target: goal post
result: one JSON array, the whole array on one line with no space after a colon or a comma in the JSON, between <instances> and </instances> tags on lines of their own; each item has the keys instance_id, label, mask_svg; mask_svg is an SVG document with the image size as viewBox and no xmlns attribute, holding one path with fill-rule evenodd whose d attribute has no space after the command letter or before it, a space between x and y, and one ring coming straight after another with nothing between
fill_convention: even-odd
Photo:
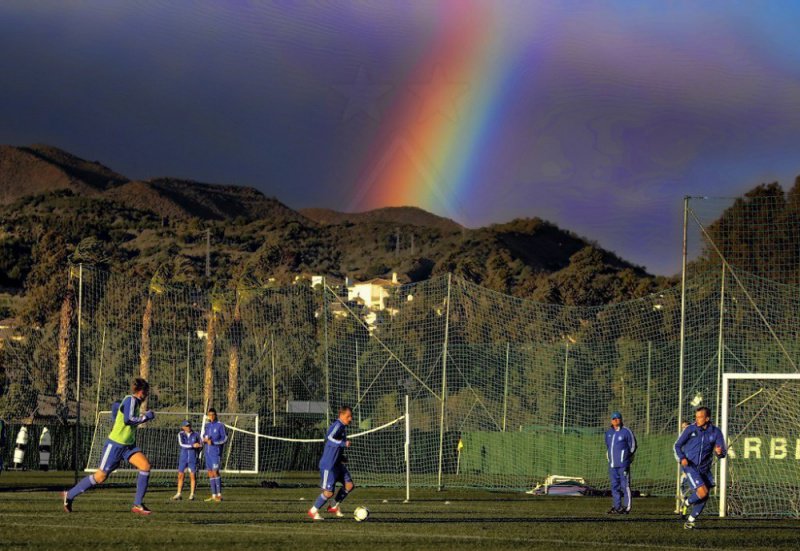
<instances>
[{"instance_id":1,"label":"goal post","mask_svg":"<svg viewBox=\"0 0 800 551\"><path fill-rule=\"evenodd\" d=\"M728 445L728 455L720 461L719 500L719 516L724 517L733 515L772 516L800 516L800 483L798 479L800 468L796 465L800 459L800 434L796 433L794 445L789 449L791 431L797 431L800 420L800 405L796 404L800 385L800 373L725 373L722 379L721 419L720 425Z\"/></svg>"}]
</instances>

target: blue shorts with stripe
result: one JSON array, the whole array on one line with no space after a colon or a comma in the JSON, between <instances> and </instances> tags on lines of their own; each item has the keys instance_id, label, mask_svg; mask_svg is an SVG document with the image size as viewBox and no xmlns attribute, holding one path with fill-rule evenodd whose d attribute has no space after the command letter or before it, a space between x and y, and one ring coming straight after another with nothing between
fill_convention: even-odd
<instances>
[{"instance_id":1,"label":"blue shorts with stripe","mask_svg":"<svg viewBox=\"0 0 800 551\"><path fill-rule=\"evenodd\" d=\"M321 484L320 485L323 490L332 492L337 482L342 484L351 483L352 479L350 474L346 467L342 464L338 464L331 469L320 469Z\"/></svg>"},{"instance_id":2,"label":"blue shorts with stripe","mask_svg":"<svg viewBox=\"0 0 800 551\"><path fill-rule=\"evenodd\" d=\"M98 468L108 474L117 469L123 460L128 461L131 457L137 453L141 453L141 451L137 446L120 444L109 439L107 439L101 451L100 463Z\"/></svg>"},{"instance_id":3,"label":"blue shorts with stripe","mask_svg":"<svg viewBox=\"0 0 800 551\"><path fill-rule=\"evenodd\" d=\"M207 470L216 471L220 471L221 461L221 446L212 446L206 445L204 452L206 468Z\"/></svg>"},{"instance_id":4,"label":"blue shorts with stripe","mask_svg":"<svg viewBox=\"0 0 800 551\"><path fill-rule=\"evenodd\" d=\"M707 490L715 486L715 481L710 470L706 471L702 471L692 466L681 467L686 475L686 479L692 489L696 489L700 486L706 486Z\"/></svg>"},{"instance_id":5,"label":"blue shorts with stripe","mask_svg":"<svg viewBox=\"0 0 800 551\"><path fill-rule=\"evenodd\" d=\"M193 450L183 449L180 455L178 465L178 472L183 473L187 469L192 473L196 473L197 467L197 452Z\"/></svg>"}]
</instances>

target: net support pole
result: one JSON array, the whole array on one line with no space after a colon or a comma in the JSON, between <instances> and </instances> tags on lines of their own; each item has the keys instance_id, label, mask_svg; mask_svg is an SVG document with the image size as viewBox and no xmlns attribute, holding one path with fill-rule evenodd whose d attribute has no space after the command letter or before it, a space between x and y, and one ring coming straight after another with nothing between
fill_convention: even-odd
<instances>
[{"instance_id":1,"label":"net support pole","mask_svg":"<svg viewBox=\"0 0 800 551\"><path fill-rule=\"evenodd\" d=\"M439 452L438 463L438 475L437 490L441 491L443 488L442 480L443 476L443 452L444 440L445 412L447 389L447 380L446 376L448 351L449 327L449 319L451 296L451 284L452 274L448 274L447 283L447 293L445 319L445 326L443 350L442 365L442 380L441 401L440 424Z\"/></svg>"},{"instance_id":2,"label":"net support pole","mask_svg":"<svg viewBox=\"0 0 800 551\"><path fill-rule=\"evenodd\" d=\"M260 443L258 438L256 436L254 444L254 466L256 473L260 472L259 457L259 453ZM256 415L255 420L255 433L260 435L259 417L260 416Z\"/></svg>"},{"instance_id":3,"label":"net support pole","mask_svg":"<svg viewBox=\"0 0 800 551\"><path fill-rule=\"evenodd\" d=\"M277 414L276 375L275 352L274 331L271 331L270 335L271 341L270 349L272 377L272 423L273 427L277 425L276 412Z\"/></svg>"},{"instance_id":4,"label":"net support pole","mask_svg":"<svg viewBox=\"0 0 800 551\"><path fill-rule=\"evenodd\" d=\"M97 384L95 408L95 426L99 420L99 414L100 410L99 405L102 383L103 362L104 356L105 345L106 335L106 328L104 327L103 329L100 352L99 367L99 371L96 383Z\"/></svg>"},{"instance_id":5,"label":"net support pole","mask_svg":"<svg viewBox=\"0 0 800 551\"><path fill-rule=\"evenodd\" d=\"M409 409L410 411L409 402L409 396L405 394L405 437L404 454L406 470L406 497L405 501L407 504L410 500L410 484L411 474L410 451L410 447L411 431Z\"/></svg>"},{"instance_id":6,"label":"net support pole","mask_svg":"<svg viewBox=\"0 0 800 551\"><path fill-rule=\"evenodd\" d=\"M78 290L77 327L76 366L76 421L74 457L74 466L75 470L74 474L75 482L77 485L79 473L79 456L81 441L80 433L81 411L81 388L82 384L81 375L81 359L82 337L82 314L83 276L82 264L79 264Z\"/></svg>"},{"instance_id":7,"label":"net support pole","mask_svg":"<svg viewBox=\"0 0 800 551\"><path fill-rule=\"evenodd\" d=\"M230 438L226 444L227 452L224 469L228 470L229 461L233 447L233 441L237 431L234 430L231 435ZM235 430L238 426L238 422L239 416L237 415L234 419L233 426Z\"/></svg>"},{"instance_id":8,"label":"net support pole","mask_svg":"<svg viewBox=\"0 0 800 551\"><path fill-rule=\"evenodd\" d=\"M190 380L191 336L191 331L187 331L186 363L185 386L185 405L187 418L190 411Z\"/></svg>"},{"instance_id":9,"label":"net support pole","mask_svg":"<svg viewBox=\"0 0 800 551\"><path fill-rule=\"evenodd\" d=\"M360 427L362 420L361 409L360 374L358 341L356 335L355 344L355 367L356 389L356 404L358 407L358 422Z\"/></svg>"},{"instance_id":10,"label":"net support pole","mask_svg":"<svg viewBox=\"0 0 800 551\"><path fill-rule=\"evenodd\" d=\"M727 495L727 453L725 457L721 458L719 462L720 468L719 478L720 482L719 489L719 517L726 517ZM720 426L722 430L723 437L727 437L728 421L728 404L729 400L728 395L729 390L728 385L729 381L727 375L723 374L722 387L721 419Z\"/></svg>"},{"instance_id":11,"label":"net support pole","mask_svg":"<svg viewBox=\"0 0 800 551\"><path fill-rule=\"evenodd\" d=\"M717 375L716 379L717 385L717 399L715 411L716 416L715 422L719 427L720 413L720 403L722 379L722 374L724 370L724 301L726 264L722 262L722 268L720 284L721 286L720 292L719 313L718 343L717 360Z\"/></svg>"},{"instance_id":12,"label":"net support pole","mask_svg":"<svg viewBox=\"0 0 800 551\"><path fill-rule=\"evenodd\" d=\"M645 434L649 435L650 431L651 397L651 385L652 381L651 377L652 359L652 341L648 341L647 370L647 383L646 392L647 396L646 407L646 427Z\"/></svg>"},{"instance_id":13,"label":"net support pole","mask_svg":"<svg viewBox=\"0 0 800 551\"><path fill-rule=\"evenodd\" d=\"M682 409L683 405L683 388L685 353L685 329L686 307L686 282L687 260L688 251L687 246L688 215L689 205L689 196L684 196L684 202L682 247L681 291L680 326L679 349L678 397L677 418L677 433L680 434L680 430L683 413ZM675 512L680 512L681 486L681 467L677 464L676 473Z\"/></svg>"},{"instance_id":14,"label":"net support pole","mask_svg":"<svg viewBox=\"0 0 800 551\"><path fill-rule=\"evenodd\" d=\"M562 409L562 434L565 434L566 413L567 407L567 395L568 373L569 347L569 342L566 342L565 351L564 377L563 384Z\"/></svg>"},{"instance_id":15,"label":"net support pole","mask_svg":"<svg viewBox=\"0 0 800 551\"><path fill-rule=\"evenodd\" d=\"M722 374L724 371L724 304L725 282L726 263L722 262L722 267L720 285L719 320L717 362L716 391L715 424L719 427L720 415L720 402L721 396ZM719 470L719 461L715 465L715 476L718 476ZM714 492L717 496L719 493L719 489L715 486Z\"/></svg>"},{"instance_id":16,"label":"net support pole","mask_svg":"<svg viewBox=\"0 0 800 551\"><path fill-rule=\"evenodd\" d=\"M510 357L510 343L507 343L506 350L505 364L504 385L503 413L502 432L506 432L507 416L508 385L509 355Z\"/></svg>"},{"instance_id":17,"label":"net support pole","mask_svg":"<svg viewBox=\"0 0 800 551\"><path fill-rule=\"evenodd\" d=\"M326 406L326 423L330 426L330 413L331 409L330 398L330 376L328 343L327 296L327 288L326 278L323 278L322 292L323 294L323 318L324 336L325 358L325 384Z\"/></svg>"}]
</instances>

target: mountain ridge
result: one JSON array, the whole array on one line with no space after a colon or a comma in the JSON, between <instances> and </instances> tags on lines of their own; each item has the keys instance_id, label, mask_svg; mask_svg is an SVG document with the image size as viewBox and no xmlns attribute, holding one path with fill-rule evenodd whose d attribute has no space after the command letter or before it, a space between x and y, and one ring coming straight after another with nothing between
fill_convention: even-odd
<instances>
[{"instance_id":1,"label":"mountain ridge","mask_svg":"<svg viewBox=\"0 0 800 551\"><path fill-rule=\"evenodd\" d=\"M388 207L360 213L346 213L324 208L295 210L254 188L165 177L134 181L95 161L87 161L52 146L37 145L25 148L0 145L0 287L32 297L28 318L40 319L58 283L54 279L68 258L103 264L112 269L148 279L164 269L177 281L204 286L231 287L243 278L262 282L291 283L298 275L321 274L336 279L369 279L398 273L403 281L418 282L443 273L452 273L493 290L524 298L574 305L596 305L639 297L663 286L668 279L656 277L588 239L539 218L523 218L479 228L466 228L454 221L415 207ZM210 237L209 264L212 274L206 277L206 234Z\"/></svg>"}]
</instances>

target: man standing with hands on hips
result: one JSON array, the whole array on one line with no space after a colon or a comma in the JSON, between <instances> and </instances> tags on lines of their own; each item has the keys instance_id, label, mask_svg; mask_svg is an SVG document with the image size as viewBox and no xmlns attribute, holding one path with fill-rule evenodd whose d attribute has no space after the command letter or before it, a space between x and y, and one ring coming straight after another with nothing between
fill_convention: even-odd
<instances>
[{"instance_id":1,"label":"man standing with hands on hips","mask_svg":"<svg viewBox=\"0 0 800 551\"><path fill-rule=\"evenodd\" d=\"M637 446L635 437L631 430L623 425L623 420L620 412L616 411L611 415L611 426L605 433L605 439L611 486L612 506L606 514L628 514L631 509L630 468Z\"/></svg>"}]
</instances>

